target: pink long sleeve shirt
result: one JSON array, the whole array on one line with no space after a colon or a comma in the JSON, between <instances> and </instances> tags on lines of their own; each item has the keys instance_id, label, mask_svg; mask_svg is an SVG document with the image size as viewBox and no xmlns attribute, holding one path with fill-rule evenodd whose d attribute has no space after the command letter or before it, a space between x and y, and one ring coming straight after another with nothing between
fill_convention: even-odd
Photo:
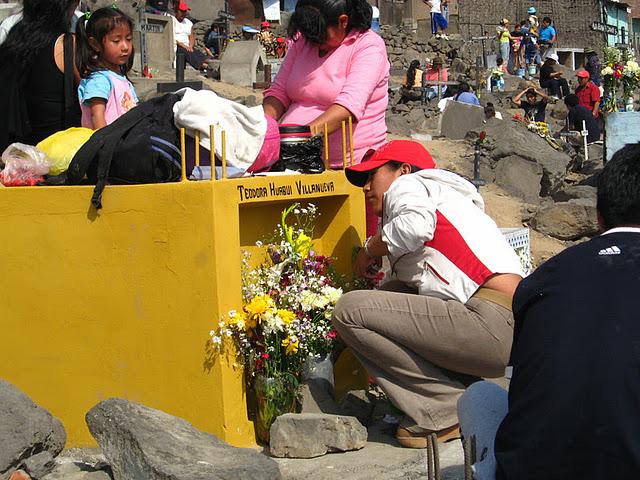
<instances>
[{"instance_id":1,"label":"pink long sleeve shirt","mask_svg":"<svg viewBox=\"0 0 640 480\"><path fill-rule=\"evenodd\" d=\"M273 96L285 106L285 113L280 120L280 124L293 124L306 125L314 120L334 104L341 105L350 111L354 118L353 130L354 164L359 163L365 153L372 148L376 149L386 142L386 131L385 114L388 102L389 64L383 39L370 29L364 32L352 30L338 47L323 57L319 56L319 48L302 37L292 44L271 87L264 93L264 97ZM342 133L339 129L329 136L329 156L332 167L342 167Z\"/></svg>"}]
</instances>

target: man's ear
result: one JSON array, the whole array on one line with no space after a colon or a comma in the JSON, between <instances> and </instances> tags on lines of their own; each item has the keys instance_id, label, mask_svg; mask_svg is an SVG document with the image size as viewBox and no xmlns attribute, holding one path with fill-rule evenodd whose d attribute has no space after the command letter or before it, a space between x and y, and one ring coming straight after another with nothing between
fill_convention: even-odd
<instances>
[{"instance_id":1,"label":"man's ear","mask_svg":"<svg viewBox=\"0 0 640 480\"><path fill-rule=\"evenodd\" d=\"M89 46L90 46L92 50L99 53L101 50L101 46L97 40L96 41L95 37L89 37L88 40Z\"/></svg>"},{"instance_id":2,"label":"man's ear","mask_svg":"<svg viewBox=\"0 0 640 480\"><path fill-rule=\"evenodd\" d=\"M412 167L411 165L407 163L403 163L401 167L401 174L403 175L412 173Z\"/></svg>"},{"instance_id":3,"label":"man's ear","mask_svg":"<svg viewBox=\"0 0 640 480\"><path fill-rule=\"evenodd\" d=\"M599 230L600 233L604 233L608 229L602 216L599 210L596 211L597 217L597 222Z\"/></svg>"},{"instance_id":4,"label":"man's ear","mask_svg":"<svg viewBox=\"0 0 640 480\"><path fill-rule=\"evenodd\" d=\"M348 15L344 14L341 14L338 19L338 26L343 29L346 30L348 23L348 19L349 21Z\"/></svg>"}]
</instances>

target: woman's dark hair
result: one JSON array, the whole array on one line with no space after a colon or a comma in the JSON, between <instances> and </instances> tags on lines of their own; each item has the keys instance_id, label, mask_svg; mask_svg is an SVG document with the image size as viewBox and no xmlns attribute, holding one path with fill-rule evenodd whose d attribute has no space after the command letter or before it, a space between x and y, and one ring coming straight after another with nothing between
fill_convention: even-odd
<instances>
[{"instance_id":1,"label":"woman's dark hair","mask_svg":"<svg viewBox=\"0 0 640 480\"><path fill-rule=\"evenodd\" d=\"M114 7L103 7L91 13L87 13L79 19L76 29L76 64L82 78L86 78L90 73L105 69L101 66L98 53L90 46L89 39L93 37L98 44L103 45L105 36L116 27L123 25L127 25L133 35L133 21L124 13L120 10ZM121 74L124 75L130 70L133 64L134 52L133 47L127 64L121 67Z\"/></svg>"},{"instance_id":2,"label":"woman's dark hair","mask_svg":"<svg viewBox=\"0 0 640 480\"><path fill-rule=\"evenodd\" d=\"M552 24L552 19L550 17L546 16L545 16L542 21L543 22L547 23Z\"/></svg>"},{"instance_id":3,"label":"woman's dark hair","mask_svg":"<svg viewBox=\"0 0 640 480\"><path fill-rule=\"evenodd\" d=\"M497 115L496 114L495 108L493 104L494 103L488 102L484 108L485 118L486 119L493 118Z\"/></svg>"},{"instance_id":4,"label":"woman's dark hair","mask_svg":"<svg viewBox=\"0 0 640 480\"><path fill-rule=\"evenodd\" d=\"M412 61L407 71L406 78L406 82L405 84L407 88L411 88L414 86L415 80L415 75L416 71L420 65L420 61L419 60L415 60L413 61Z\"/></svg>"},{"instance_id":5,"label":"woman's dark hair","mask_svg":"<svg viewBox=\"0 0 640 480\"><path fill-rule=\"evenodd\" d=\"M366 0L299 0L288 25L288 34L289 38L295 38L297 33L301 34L310 42L317 45L322 45L326 40L328 26L338 26L340 16L344 14L348 15L347 34L353 29L363 32L371 28L372 8Z\"/></svg>"},{"instance_id":6,"label":"woman's dark hair","mask_svg":"<svg viewBox=\"0 0 640 480\"><path fill-rule=\"evenodd\" d=\"M17 74L22 77L33 65L42 50L52 48L53 44L58 37L69 30L74 7L78 0L24 0L23 4L22 19L10 31L5 42L0 47L0 69L9 68L17 69Z\"/></svg>"}]
</instances>

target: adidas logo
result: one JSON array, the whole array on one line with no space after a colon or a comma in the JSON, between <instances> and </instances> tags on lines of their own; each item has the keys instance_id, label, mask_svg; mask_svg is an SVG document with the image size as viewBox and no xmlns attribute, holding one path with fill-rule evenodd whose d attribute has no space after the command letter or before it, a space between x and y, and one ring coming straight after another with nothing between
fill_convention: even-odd
<instances>
[{"instance_id":1,"label":"adidas logo","mask_svg":"<svg viewBox=\"0 0 640 480\"><path fill-rule=\"evenodd\" d=\"M598 254L599 255L617 255L621 253L621 251L617 246L613 246L605 249L600 250Z\"/></svg>"}]
</instances>

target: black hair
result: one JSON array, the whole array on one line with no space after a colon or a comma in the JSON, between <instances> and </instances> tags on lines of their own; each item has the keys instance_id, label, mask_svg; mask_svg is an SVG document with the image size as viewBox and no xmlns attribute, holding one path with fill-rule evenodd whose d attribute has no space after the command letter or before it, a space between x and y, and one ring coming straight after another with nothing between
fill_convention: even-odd
<instances>
[{"instance_id":1,"label":"black hair","mask_svg":"<svg viewBox=\"0 0 640 480\"><path fill-rule=\"evenodd\" d=\"M104 45L104 37L115 28L124 24L128 26L133 35L133 20L120 10L114 7L103 7L91 13L87 13L79 19L76 29L76 64L81 77L85 78L93 72L103 70L98 53L90 46L89 39L94 38L100 45ZM121 66L121 74L124 75L132 68L134 55L133 44L131 54L126 65Z\"/></svg>"},{"instance_id":2,"label":"black hair","mask_svg":"<svg viewBox=\"0 0 640 480\"><path fill-rule=\"evenodd\" d=\"M414 165L413 165L408 162L404 162L392 160L392 161L387 162L387 165L394 171L395 171L399 170L402 166L405 163L411 166L411 173L415 173L422 170Z\"/></svg>"},{"instance_id":3,"label":"black hair","mask_svg":"<svg viewBox=\"0 0 640 480\"><path fill-rule=\"evenodd\" d=\"M542 21L542 22L546 22L550 24L552 24L552 19L550 17L546 16L545 16Z\"/></svg>"},{"instance_id":4,"label":"black hair","mask_svg":"<svg viewBox=\"0 0 640 480\"><path fill-rule=\"evenodd\" d=\"M488 102L484 108L485 118L487 119L492 118L496 116L496 111L494 106L492 102Z\"/></svg>"},{"instance_id":5,"label":"black hair","mask_svg":"<svg viewBox=\"0 0 640 480\"><path fill-rule=\"evenodd\" d=\"M504 64L504 59L502 57L498 57L496 60L496 65L499 66L503 64Z\"/></svg>"},{"instance_id":6,"label":"black hair","mask_svg":"<svg viewBox=\"0 0 640 480\"><path fill-rule=\"evenodd\" d=\"M536 90L532 87L526 90L528 91L525 92L525 96L537 96L537 94Z\"/></svg>"},{"instance_id":7,"label":"black hair","mask_svg":"<svg viewBox=\"0 0 640 480\"><path fill-rule=\"evenodd\" d=\"M406 87L409 88L413 87L415 82L415 75L416 71L420 65L420 61L418 60L413 60L410 65L407 71L406 78Z\"/></svg>"},{"instance_id":8,"label":"black hair","mask_svg":"<svg viewBox=\"0 0 640 480\"><path fill-rule=\"evenodd\" d=\"M564 104L571 108L577 106L579 103L579 98L576 94L570 93L572 94L569 94L564 97Z\"/></svg>"},{"instance_id":9,"label":"black hair","mask_svg":"<svg viewBox=\"0 0 640 480\"><path fill-rule=\"evenodd\" d=\"M69 31L73 14L73 8L78 0L24 0L21 20L11 29L5 41L0 47L0 69L11 68L15 69L20 77L26 74L34 64L42 50L51 48L56 39L61 35Z\"/></svg>"},{"instance_id":10,"label":"black hair","mask_svg":"<svg viewBox=\"0 0 640 480\"><path fill-rule=\"evenodd\" d=\"M468 92L472 91L470 85L466 82L463 81L459 83L459 93Z\"/></svg>"},{"instance_id":11,"label":"black hair","mask_svg":"<svg viewBox=\"0 0 640 480\"><path fill-rule=\"evenodd\" d=\"M297 4L294 12L290 19L288 27L288 36L296 39L296 34L300 33L310 42L317 45L325 43L327 35L327 27L338 25L340 16L344 14L348 15L347 34L353 29L363 32L371 28L372 14L372 8L366 0L300 0Z\"/></svg>"},{"instance_id":12,"label":"black hair","mask_svg":"<svg viewBox=\"0 0 640 480\"><path fill-rule=\"evenodd\" d=\"M620 226L640 225L640 143L627 145L615 153L612 158L605 166L598 178L597 189L597 209L600 215L604 227L608 229Z\"/></svg>"}]
</instances>

